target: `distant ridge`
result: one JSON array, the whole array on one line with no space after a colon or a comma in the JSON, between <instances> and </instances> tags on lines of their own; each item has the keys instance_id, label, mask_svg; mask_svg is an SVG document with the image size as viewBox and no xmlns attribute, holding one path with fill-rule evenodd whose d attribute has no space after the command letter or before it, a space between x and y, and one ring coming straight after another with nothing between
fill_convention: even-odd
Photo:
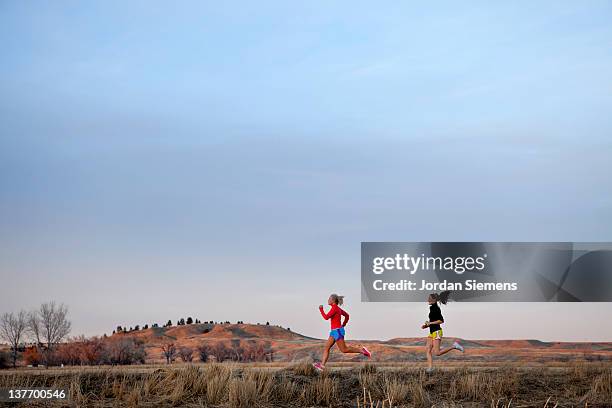
<instances>
[{"instance_id":1,"label":"distant ridge","mask_svg":"<svg viewBox=\"0 0 612 408\"><path fill-rule=\"evenodd\" d=\"M203 345L213 347L219 343L231 348L240 345L261 345L274 351L274 361L293 361L320 358L325 339L317 339L300 334L278 326L270 325L240 324L219 323L219 324L200 323L167 327L159 327L115 334L111 337L127 336L137 338L143 341L147 350L147 359L154 362L164 361L160 346L171 341L178 347L186 347L194 350ZM532 339L520 340L464 340L466 339L444 338L444 346L457 339L466 347L466 354L452 352L445 356L444 360L455 361L505 362L514 361L544 363L558 361L612 361L612 342L546 342ZM384 341L372 340L359 341L348 338L347 343L358 342L367 343L369 348L374 352L375 361L394 362L419 362L425 359L424 349L425 338L395 338ZM332 354L331 361L358 361L364 358L358 355L344 355L335 350Z\"/></svg>"}]
</instances>

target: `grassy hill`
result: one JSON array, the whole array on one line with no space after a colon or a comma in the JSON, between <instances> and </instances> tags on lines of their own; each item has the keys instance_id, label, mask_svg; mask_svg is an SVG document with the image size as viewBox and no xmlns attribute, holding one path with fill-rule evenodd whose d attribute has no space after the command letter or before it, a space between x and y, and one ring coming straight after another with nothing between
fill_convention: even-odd
<instances>
[{"instance_id":1,"label":"grassy hill","mask_svg":"<svg viewBox=\"0 0 612 408\"><path fill-rule=\"evenodd\" d=\"M274 362L298 361L304 359L320 359L324 340L308 337L277 326L269 325L237 324L192 324L163 328L150 328L142 330L116 334L114 336L131 336L143 341L147 351L147 360L153 362L164 362L161 346L171 342L178 348L191 348L196 353L197 348L204 345L212 348L220 344L229 349L252 347L261 347L272 351ZM442 358L447 361L496 362L508 362L519 361L539 363L577 361L612 361L612 343L546 342L535 340L468 340L458 339L466 348L466 353L451 352ZM374 353L374 361L389 362L407 362L424 361L425 357L423 350L424 338L396 338L384 341L363 341ZM364 357L357 355L344 355L334 350L330 361L362 361ZM457 338L444 338L443 347L450 344ZM199 359L195 355L194 362Z\"/></svg>"}]
</instances>

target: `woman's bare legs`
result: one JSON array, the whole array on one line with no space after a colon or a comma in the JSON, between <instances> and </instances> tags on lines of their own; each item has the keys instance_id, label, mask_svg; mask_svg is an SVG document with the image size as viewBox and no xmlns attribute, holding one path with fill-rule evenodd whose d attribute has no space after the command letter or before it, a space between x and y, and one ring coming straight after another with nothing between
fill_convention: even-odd
<instances>
[{"instance_id":1,"label":"woman's bare legs","mask_svg":"<svg viewBox=\"0 0 612 408\"><path fill-rule=\"evenodd\" d=\"M450 351L456 349L453 347L448 348L441 350L440 351L441 339L434 339L433 342L433 354L436 356L440 356L445 354L449 352Z\"/></svg>"},{"instance_id":2,"label":"woman's bare legs","mask_svg":"<svg viewBox=\"0 0 612 408\"><path fill-rule=\"evenodd\" d=\"M347 346L343 337L336 342L337 343L339 348L342 353L356 353L363 354L362 347L360 346L355 347L351 347Z\"/></svg>"},{"instance_id":3,"label":"woman's bare legs","mask_svg":"<svg viewBox=\"0 0 612 408\"><path fill-rule=\"evenodd\" d=\"M431 370L433 367L433 358L432 354L433 344L433 340L431 337L427 337L426 342L425 348L427 357L428 367Z\"/></svg>"},{"instance_id":4,"label":"woman's bare legs","mask_svg":"<svg viewBox=\"0 0 612 408\"><path fill-rule=\"evenodd\" d=\"M322 362L323 367L326 363L329 357L329 353L331 348L332 348L335 343L335 342L334 338L330 336L327 341L325 345Z\"/></svg>"}]
</instances>

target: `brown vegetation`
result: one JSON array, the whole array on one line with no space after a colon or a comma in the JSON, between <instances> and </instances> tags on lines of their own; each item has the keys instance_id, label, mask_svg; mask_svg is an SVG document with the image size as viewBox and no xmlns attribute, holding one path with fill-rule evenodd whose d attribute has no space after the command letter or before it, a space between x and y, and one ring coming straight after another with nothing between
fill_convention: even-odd
<instances>
[{"instance_id":1,"label":"brown vegetation","mask_svg":"<svg viewBox=\"0 0 612 408\"><path fill-rule=\"evenodd\" d=\"M200 364L143 371L113 368L86 369L61 373L42 370L36 373L25 371L4 372L0 377L0 387L69 387L72 401L81 406L197 406L252 407L286 406L295 407L377 407L467 407L570 406L609 407L612 400L612 367L608 364L577 365L563 369L520 369L505 367L494 369L449 369L430 374L421 369L395 368L379 368L374 365L365 365L360 368L333 369L321 374L314 371L309 362L305 361L283 368L274 370L235 364Z\"/></svg>"},{"instance_id":2,"label":"brown vegetation","mask_svg":"<svg viewBox=\"0 0 612 408\"><path fill-rule=\"evenodd\" d=\"M40 347L36 346L31 346L27 348L23 354L23 358L26 365L36 366L42 364L51 366L68 365L100 365L104 364L115 365L126 365L140 363L144 363L146 355L144 344L142 340L129 337L113 337L109 338L74 339L67 343L62 343L55 346L52 350L42 353Z\"/></svg>"}]
</instances>

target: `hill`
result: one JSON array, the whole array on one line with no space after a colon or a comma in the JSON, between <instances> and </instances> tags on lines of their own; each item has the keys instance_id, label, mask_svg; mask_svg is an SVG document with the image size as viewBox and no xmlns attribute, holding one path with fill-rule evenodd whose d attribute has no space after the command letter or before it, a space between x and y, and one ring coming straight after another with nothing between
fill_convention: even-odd
<instances>
[{"instance_id":1,"label":"hill","mask_svg":"<svg viewBox=\"0 0 612 408\"><path fill-rule=\"evenodd\" d=\"M147 352L147 360L153 362L161 362L165 360L161 349L164 344L172 343L178 348L188 348L194 350L194 361L198 360L197 349L202 346L211 351L225 350L231 358L238 353L257 349L266 354L266 358L276 362L297 361L305 358L314 359L320 358L324 340L308 337L277 326L269 325L237 324L191 324L164 328L152 328L113 335L113 337L125 336L137 338L144 342ZM581 361L612 361L612 342L589 343L573 342L545 342L537 340L468 340L453 338L444 338L443 347L458 339L466 348L466 353L449 353L442 358L447 361L498 362L524 362L539 363ZM376 361L389 362L407 362L424 361L425 357L423 349L425 343L423 338L395 338L385 341L361 341L373 351ZM344 355L338 352L332 352L331 361L359 361L364 358L359 355Z\"/></svg>"}]
</instances>

